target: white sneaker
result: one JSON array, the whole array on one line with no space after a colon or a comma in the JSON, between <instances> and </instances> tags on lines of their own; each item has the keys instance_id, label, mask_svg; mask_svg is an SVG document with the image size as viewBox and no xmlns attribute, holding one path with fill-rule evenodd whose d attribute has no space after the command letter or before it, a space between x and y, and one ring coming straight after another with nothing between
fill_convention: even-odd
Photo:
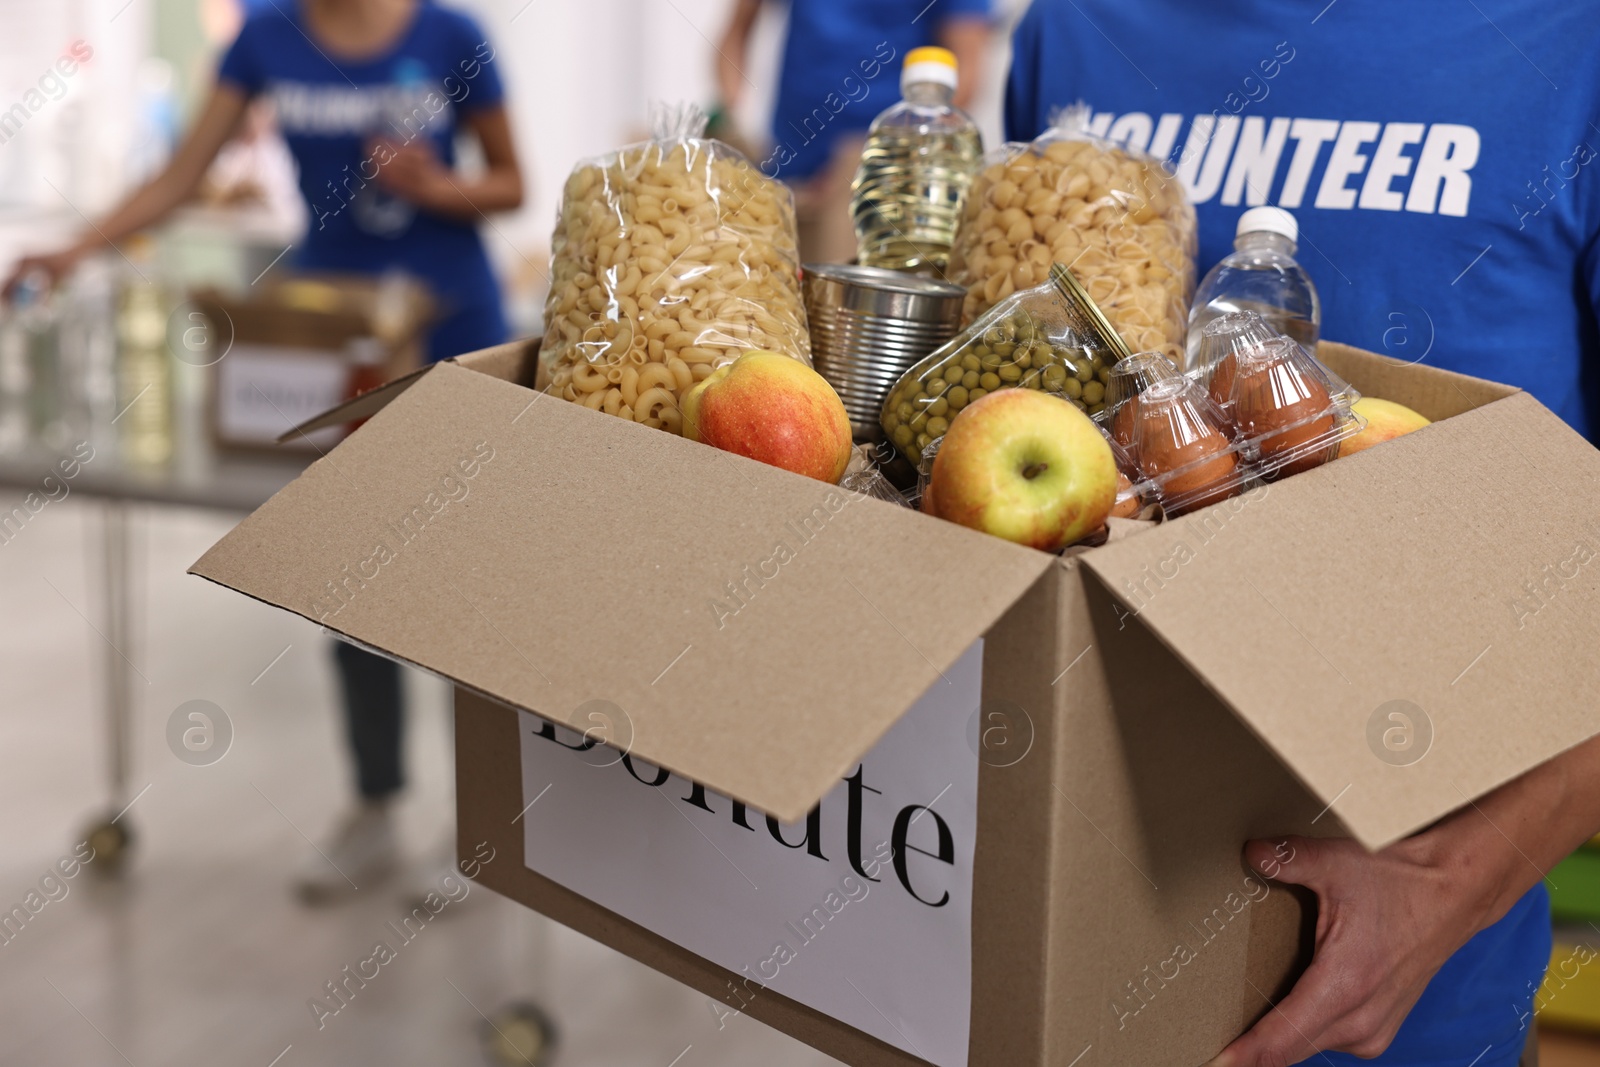
<instances>
[{"instance_id":1,"label":"white sneaker","mask_svg":"<svg viewBox=\"0 0 1600 1067\"><path fill-rule=\"evenodd\" d=\"M347 815L329 841L308 855L293 879L294 889L305 903L324 903L383 882L400 866L400 854L390 804L386 801L367 801Z\"/></svg>"}]
</instances>

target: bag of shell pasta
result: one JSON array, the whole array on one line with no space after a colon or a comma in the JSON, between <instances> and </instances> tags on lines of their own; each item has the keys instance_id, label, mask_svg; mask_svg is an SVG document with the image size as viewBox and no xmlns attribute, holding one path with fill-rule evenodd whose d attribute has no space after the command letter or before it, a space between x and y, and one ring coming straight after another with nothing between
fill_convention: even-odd
<instances>
[{"instance_id":1,"label":"bag of shell pasta","mask_svg":"<svg viewBox=\"0 0 1600 1067\"><path fill-rule=\"evenodd\" d=\"M970 290L963 311L968 322L1011 294L1043 283L1053 261L1067 265L1132 351L1159 350L1182 366L1188 310L1195 284L1196 218L1180 183L1160 161L1091 135L1086 129L1090 109L1081 104L1062 110L1051 129L1029 144L1009 143L987 155L969 192L951 256L948 278Z\"/></svg>"},{"instance_id":2,"label":"bag of shell pasta","mask_svg":"<svg viewBox=\"0 0 1600 1067\"><path fill-rule=\"evenodd\" d=\"M653 427L681 433L680 402L686 392L715 369L752 349L775 351L809 363L809 346L799 281L796 228L792 198L786 186L767 178L740 153L720 142L703 138L706 117L696 108L685 108L659 115L653 139L577 165L567 180L552 244L551 286L545 307L545 333L541 354L548 393Z\"/></svg>"}]
</instances>

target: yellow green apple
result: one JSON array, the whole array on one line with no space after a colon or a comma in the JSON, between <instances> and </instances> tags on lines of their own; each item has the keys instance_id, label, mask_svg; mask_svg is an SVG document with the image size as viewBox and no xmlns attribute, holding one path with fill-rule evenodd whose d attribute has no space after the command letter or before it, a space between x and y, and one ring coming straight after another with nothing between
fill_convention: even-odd
<instances>
[{"instance_id":1,"label":"yellow green apple","mask_svg":"<svg viewBox=\"0 0 1600 1067\"><path fill-rule=\"evenodd\" d=\"M681 403L685 437L802 475L837 484L850 460L853 445L849 415L834 388L819 374L799 360L776 352L755 350L719 368L690 390Z\"/></svg>"},{"instance_id":2,"label":"yellow green apple","mask_svg":"<svg viewBox=\"0 0 1600 1067\"><path fill-rule=\"evenodd\" d=\"M1344 439L1337 454L1342 457L1364 450L1372 446L1419 429L1430 424L1430 420L1404 405L1374 397L1361 397L1352 406L1352 410L1366 420L1367 425L1360 433Z\"/></svg>"},{"instance_id":3,"label":"yellow green apple","mask_svg":"<svg viewBox=\"0 0 1600 1067\"><path fill-rule=\"evenodd\" d=\"M1011 389L996 391L967 406L952 420L933 464L929 488L936 500L938 517L1033 548L1054 552L1101 528L1115 503L1119 475L1111 448L1095 423L1072 403L1039 390Z\"/></svg>"}]
</instances>

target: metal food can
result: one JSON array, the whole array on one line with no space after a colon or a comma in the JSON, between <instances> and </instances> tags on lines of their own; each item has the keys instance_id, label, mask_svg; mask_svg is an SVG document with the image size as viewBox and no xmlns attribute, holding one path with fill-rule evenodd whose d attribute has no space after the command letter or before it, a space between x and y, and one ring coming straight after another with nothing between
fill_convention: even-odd
<instances>
[{"instance_id":1,"label":"metal food can","mask_svg":"<svg viewBox=\"0 0 1600 1067\"><path fill-rule=\"evenodd\" d=\"M909 368L953 337L959 329L965 289L957 285L886 269L840 264L808 264L803 270L803 294L808 318L814 368L838 391L851 420L857 442L876 442L883 438L878 416L889 390Z\"/></svg>"}]
</instances>

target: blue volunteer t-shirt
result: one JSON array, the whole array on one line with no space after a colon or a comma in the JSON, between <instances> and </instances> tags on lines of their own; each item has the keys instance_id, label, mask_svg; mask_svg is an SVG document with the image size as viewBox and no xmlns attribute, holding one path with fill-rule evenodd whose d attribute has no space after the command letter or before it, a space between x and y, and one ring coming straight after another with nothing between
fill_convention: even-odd
<instances>
[{"instance_id":1,"label":"blue volunteer t-shirt","mask_svg":"<svg viewBox=\"0 0 1600 1067\"><path fill-rule=\"evenodd\" d=\"M441 319L429 339L429 356L438 359L502 342L507 332L498 286L474 225L433 215L381 190L374 179L384 155L374 148L380 138L398 145L426 137L445 165L454 165L454 137L463 112L502 105L504 94L491 47L479 27L467 16L422 0L410 25L386 53L359 60L339 58L313 42L295 0L281 1L252 15L222 60L218 79L273 102L278 125L299 168L299 188L311 212L308 233L296 251L296 264L305 269L372 273L398 268L426 281L442 304Z\"/></svg>"},{"instance_id":2,"label":"blue volunteer t-shirt","mask_svg":"<svg viewBox=\"0 0 1600 1067\"><path fill-rule=\"evenodd\" d=\"M1246 207L1269 202L1294 212L1302 235L1298 256L1323 297L1323 337L1523 387L1592 440L1597 427L1600 278L1600 63L1600 17L1591 4L1551 4L1530 0L1415 0L1402 4L1373 0L1210 0L1037 0L1017 30L1007 101L1008 136L1027 140L1045 128L1052 109L1081 98L1094 107L1095 128L1176 163L1199 211L1202 273L1231 250L1236 219Z\"/></svg>"},{"instance_id":3,"label":"blue volunteer t-shirt","mask_svg":"<svg viewBox=\"0 0 1600 1067\"><path fill-rule=\"evenodd\" d=\"M1298 257L1319 285L1324 337L1525 388L1586 435L1594 430L1600 294L1600 190L1596 149L1600 142L1600 21L1590 8L1508 0L1300 3L1276 0L1036 0L1016 31L1006 107L1007 136L1027 140L1043 131L1053 110L1082 98L1094 108L1093 129L1173 162L1197 206L1202 272L1230 251L1237 218L1249 205L1276 204L1295 213L1302 235ZM1460 950L1433 979L1387 1052L1374 1062L1331 1052L1306 1064L1514 1067L1526 1042L1529 1013L1551 949L1548 895L1541 884Z\"/></svg>"},{"instance_id":4,"label":"blue volunteer t-shirt","mask_svg":"<svg viewBox=\"0 0 1600 1067\"><path fill-rule=\"evenodd\" d=\"M938 24L953 18L987 18L992 0L791 0L772 127L773 149L763 167L767 175L791 182L802 182L826 168L838 137L867 130L874 118L899 100L899 73L907 51L934 43Z\"/></svg>"}]
</instances>

